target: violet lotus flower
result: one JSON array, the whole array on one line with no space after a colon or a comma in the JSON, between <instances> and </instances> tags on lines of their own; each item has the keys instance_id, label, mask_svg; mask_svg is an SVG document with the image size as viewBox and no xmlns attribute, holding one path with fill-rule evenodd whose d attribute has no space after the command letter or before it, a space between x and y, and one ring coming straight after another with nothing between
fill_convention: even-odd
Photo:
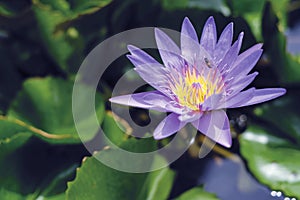
<instances>
[{"instance_id":1,"label":"violet lotus flower","mask_svg":"<svg viewBox=\"0 0 300 200\"><path fill-rule=\"evenodd\" d=\"M233 23L229 23L222 32L219 39L217 39L216 25L213 17L209 17L204 26L201 38L199 43L196 31L187 17L183 21L180 40L181 49L164 33L160 29L155 29L155 36L157 45L163 64L161 64L145 52L137 47L131 45L127 46L131 54L127 56L134 66L137 73L156 90L152 91L113 97L109 100L114 103L148 109L151 109L170 113L155 129L153 134L155 139L160 139L165 138L175 133L185 126L187 123L191 123L195 128L216 142L226 147L230 147L232 143L229 120L224 109L247 106L267 101L278 97L284 94L286 90L282 88L273 88L259 89L251 88L243 91L254 79L258 74L258 72L249 73L256 64L262 53L262 44L257 44L240 54L239 53L242 44L243 32L239 34L238 38L232 45L233 33Z\"/></svg>"}]
</instances>

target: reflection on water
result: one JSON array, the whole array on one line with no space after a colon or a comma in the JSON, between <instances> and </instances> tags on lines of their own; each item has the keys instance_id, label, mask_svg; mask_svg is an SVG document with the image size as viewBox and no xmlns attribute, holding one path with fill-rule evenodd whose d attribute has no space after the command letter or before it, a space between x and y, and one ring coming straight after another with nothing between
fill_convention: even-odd
<instances>
[{"instance_id":1,"label":"reflection on water","mask_svg":"<svg viewBox=\"0 0 300 200\"><path fill-rule=\"evenodd\" d=\"M290 28L286 31L287 43L287 51L291 53L292 54L296 55L300 55L300 22L298 22L294 27Z\"/></svg>"},{"instance_id":2,"label":"reflection on water","mask_svg":"<svg viewBox=\"0 0 300 200\"><path fill-rule=\"evenodd\" d=\"M200 185L204 184L204 189L209 192L214 193L222 200L260 200L296 200L295 198L289 197L285 197L281 191L272 191L266 187L257 182L248 172L242 160L234 161L227 159L221 159L216 164L215 160L210 160L205 168L206 173L201 176L198 180L198 184Z\"/></svg>"}]
</instances>

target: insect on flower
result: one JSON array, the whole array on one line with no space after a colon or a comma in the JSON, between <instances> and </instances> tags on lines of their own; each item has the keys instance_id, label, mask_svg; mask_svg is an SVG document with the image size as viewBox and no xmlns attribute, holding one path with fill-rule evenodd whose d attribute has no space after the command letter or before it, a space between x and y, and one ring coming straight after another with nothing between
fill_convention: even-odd
<instances>
[{"instance_id":1,"label":"insect on flower","mask_svg":"<svg viewBox=\"0 0 300 200\"><path fill-rule=\"evenodd\" d=\"M212 67L210 61L209 62L208 58L204 58L205 64L206 62L207 67L211 68Z\"/></svg>"},{"instance_id":2,"label":"insect on flower","mask_svg":"<svg viewBox=\"0 0 300 200\"><path fill-rule=\"evenodd\" d=\"M163 32L159 29L155 29L155 36L157 45L163 64L158 62L144 51L132 45L127 46L131 54L127 56L134 66L137 73L156 90L148 92L113 97L109 100L114 103L166 112L171 113L158 125L153 134L155 139L160 139L165 138L175 133L188 123L192 123L195 128L210 138L223 146L230 147L232 142L230 131L229 121L225 111L228 108L234 108L251 105L267 101L278 97L284 94L286 90L282 88L272 88L260 89L252 88L244 90L255 78L258 74L258 72L249 73L253 68L259 59L262 53L262 44L257 44L240 54L239 53L242 44L243 32L239 34L238 38L232 45L233 31L233 23L229 23L222 32L219 39L217 39L216 26L213 17L209 17L205 24L200 41L194 28L188 18L185 18L182 25L180 41L180 48Z\"/></svg>"}]
</instances>

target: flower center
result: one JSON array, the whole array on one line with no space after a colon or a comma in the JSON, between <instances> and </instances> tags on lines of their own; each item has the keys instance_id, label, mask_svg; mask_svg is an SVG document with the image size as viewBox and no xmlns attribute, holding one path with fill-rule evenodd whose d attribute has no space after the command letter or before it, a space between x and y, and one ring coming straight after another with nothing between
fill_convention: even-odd
<instances>
[{"instance_id":1,"label":"flower center","mask_svg":"<svg viewBox=\"0 0 300 200\"><path fill-rule=\"evenodd\" d=\"M177 77L176 80L173 76L172 83L170 86L173 93L177 102L182 106L188 107L192 110L199 111L201 105L206 99L214 94L218 94L218 93L222 92L223 86L224 86L222 78L218 76L218 72L216 68L212 68L207 71L200 74L195 68L185 67L181 75Z\"/></svg>"}]
</instances>

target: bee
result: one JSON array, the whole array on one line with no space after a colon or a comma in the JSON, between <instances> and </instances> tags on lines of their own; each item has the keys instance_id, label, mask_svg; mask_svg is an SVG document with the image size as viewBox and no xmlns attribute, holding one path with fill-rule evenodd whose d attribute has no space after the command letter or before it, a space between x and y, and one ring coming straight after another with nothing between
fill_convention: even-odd
<instances>
[{"instance_id":1,"label":"bee","mask_svg":"<svg viewBox=\"0 0 300 200\"><path fill-rule=\"evenodd\" d=\"M212 68L211 62L210 62L208 58L205 57L204 60L208 68Z\"/></svg>"}]
</instances>

